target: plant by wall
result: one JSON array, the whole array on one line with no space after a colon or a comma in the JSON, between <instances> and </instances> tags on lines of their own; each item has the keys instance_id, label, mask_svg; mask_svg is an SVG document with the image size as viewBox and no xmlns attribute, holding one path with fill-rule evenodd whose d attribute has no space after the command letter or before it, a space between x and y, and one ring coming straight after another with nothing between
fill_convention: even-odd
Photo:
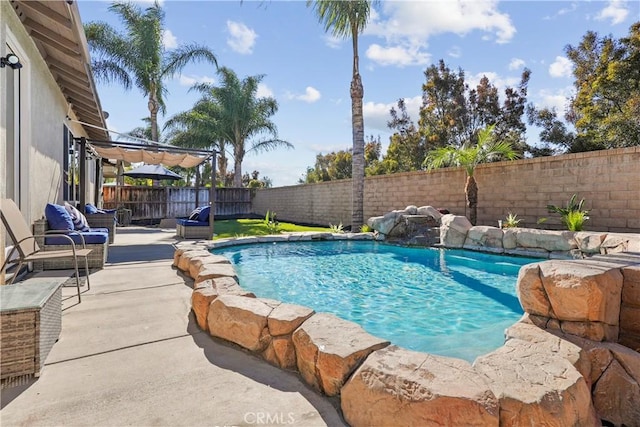
<instances>
[{"instance_id":1,"label":"plant by wall","mask_svg":"<svg viewBox=\"0 0 640 427\"><path fill-rule=\"evenodd\" d=\"M585 200L583 198L577 203L577 195L573 194L565 208L550 204L546 206L549 213L555 213L560 214L562 223L566 226L569 231L582 231L585 222L589 219L588 215L589 211L583 208Z\"/></svg>"}]
</instances>

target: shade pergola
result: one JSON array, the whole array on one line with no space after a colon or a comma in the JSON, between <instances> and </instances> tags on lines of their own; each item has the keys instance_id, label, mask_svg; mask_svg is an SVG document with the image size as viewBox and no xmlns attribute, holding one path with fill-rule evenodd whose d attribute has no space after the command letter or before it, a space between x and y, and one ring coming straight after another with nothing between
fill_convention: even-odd
<instances>
[{"instance_id":1,"label":"shade pergola","mask_svg":"<svg viewBox=\"0 0 640 427\"><path fill-rule=\"evenodd\" d=\"M210 159L212 167L212 183L209 194L209 201L210 209L209 218L210 238L213 238L214 215L215 207L216 159L217 151L200 149L186 148L151 142L146 143L104 140L90 140L83 137L74 139L80 145L80 158L86 159L89 154L95 157L112 160L119 160L131 163L143 162L147 164L171 166L178 166L186 168L197 166ZM84 209L86 201L86 162L80 162L80 206Z\"/></svg>"}]
</instances>

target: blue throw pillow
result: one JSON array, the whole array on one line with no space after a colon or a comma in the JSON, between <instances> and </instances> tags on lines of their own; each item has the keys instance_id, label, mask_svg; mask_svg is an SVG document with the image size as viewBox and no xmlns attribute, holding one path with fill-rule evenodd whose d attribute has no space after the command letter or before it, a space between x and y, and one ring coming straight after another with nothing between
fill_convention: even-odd
<instances>
[{"instance_id":1,"label":"blue throw pillow","mask_svg":"<svg viewBox=\"0 0 640 427\"><path fill-rule=\"evenodd\" d=\"M49 229L54 230L61 230L70 231L74 230L74 226L73 221L71 216L64 206L53 204L47 204L45 210L45 216L48 222Z\"/></svg>"},{"instance_id":2,"label":"blue throw pillow","mask_svg":"<svg viewBox=\"0 0 640 427\"><path fill-rule=\"evenodd\" d=\"M202 208L198 216L198 220L204 222L208 222L209 220L210 207L208 206Z\"/></svg>"},{"instance_id":3,"label":"blue throw pillow","mask_svg":"<svg viewBox=\"0 0 640 427\"><path fill-rule=\"evenodd\" d=\"M99 212L99 211L94 205L90 204L86 204L85 206L85 210L86 214L95 214Z\"/></svg>"},{"instance_id":4,"label":"blue throw pillow","mask_svg":"<svg viewBox=\"0 0 640 427\"><path fill-rule=\"evenodd\" d=\"M87 220L85 216L73 206L65 202L65 208L69 213L72 219L72 222L75 230L79 231L86 232L90 231L90 227Z\"/></svg>"}]
</instances>

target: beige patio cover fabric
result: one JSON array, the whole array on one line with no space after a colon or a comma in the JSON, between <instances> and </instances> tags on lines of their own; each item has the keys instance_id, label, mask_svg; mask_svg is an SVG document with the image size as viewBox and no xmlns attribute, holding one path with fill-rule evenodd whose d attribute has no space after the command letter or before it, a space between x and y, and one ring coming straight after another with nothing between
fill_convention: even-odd
<instances>
[{"instance_id":1,"label":"beige patio cover fabric","mask_svg":"<svg viewBox=\"0 0 640 427\"><path fill-rule=\"evenodd\" d=\"M175 154L164 152L155 152L143 149L138 149L132 150L119 147L105 148L91 145L92 148L100 157L115 160L122 160L131 163L138 163L143 162L147 164L161 164L167 166L178 166L186 168L197 166L206 160L206 157L200 157L187 154Z\"/></svg>"}]
</instances>

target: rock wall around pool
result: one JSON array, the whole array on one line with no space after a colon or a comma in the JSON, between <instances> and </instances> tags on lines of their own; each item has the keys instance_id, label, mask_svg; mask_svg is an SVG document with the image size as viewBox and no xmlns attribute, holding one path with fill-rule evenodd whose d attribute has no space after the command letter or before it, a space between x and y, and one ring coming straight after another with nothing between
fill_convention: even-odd
<instances>
[{"instance_id":1,"label":"rock wall around pool","mask_svg":"<svg viewBox=\"0 0 640 427\"><path fill-rule=\"evenodd\" d=\"M355 324L325 313L316 313L309 308L257 297L241 288L230 262L193 244L184 244L175 251L174 266L193 279L192 308L198 325L212 336L235 344L284 369L297 371L305 382L328 396L339 396L344 418L352 426L387 425L488 425L501 426L534 425L600 426L602 421L615 426L640 426L640 254L622 254L599 256L580 261L550 260L523 266L518 279L518 295L527 314L506 331L505 345L476 359L474 363L403 349L371 335ZM289 240L372 239L371 235L318 233L310 235L286 235L218 241L215 246Z\"/></svg>"},{"instance_id":2,"label":"rock wall around pool","mask_svg":"<svg viewBox=\"0 0 640 427\"><path fill-rule=\"evenodd\" d=\"M640 234L629 234L585 231L581 232L559 231L521 228L500 228L489 226L472 226L467 217L441 213L431 206L409 206L404 209L391 211L383 216L369 218L367 224L378 233L383 240L397 240L411 244L430 246L435 243L428 229L417 229L412 225L418 222L429 225L431 231L439 231L439 245L446 248L455 248L503 254L552 259L582 259L598 254L606 254L624 252L640 252Z\"/></svg>"}]
</instances>

